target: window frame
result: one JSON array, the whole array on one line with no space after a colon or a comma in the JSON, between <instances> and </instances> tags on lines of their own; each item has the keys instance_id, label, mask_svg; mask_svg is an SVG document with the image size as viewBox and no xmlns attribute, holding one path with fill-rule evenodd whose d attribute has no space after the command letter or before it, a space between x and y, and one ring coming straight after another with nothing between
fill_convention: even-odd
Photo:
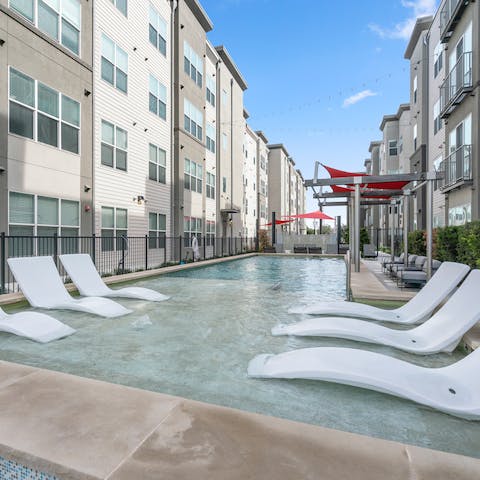
<instances>
[{"instance_id":1,"label":"window frame","mask_svg":"<svg viewBox=\"0 0 480 480\"><path fill-rule=\"evenodd\" d=\"M126 18L128 18L128 0L125 0L125 7L126 5L125 13L118 5L118 0L110 0L110 3Z\"/></svg>"},{"instance_id":2,"label":"window frame","mask_svg":"<svg viewBox=\"0 0 480 480\"><path fill-rule=\"evenodd\" d=\"M100 77L102 81L103 81L125 95L128 95L128 88L129 76L128 69L129 59L128 52L119 46L114 40L104 33L102 31L101 37L100 60ZM114 55L113 62L104 55L103 47L105 39L113 44L113 51ZM111 82L106 78L104 77L103 68L103 60L104 60L113 66L113 82ZM126 71L119 67L117 63L119 50L125 54L127 62ZM118 71L122 72L125 76L125 90L124 90L118 86Z\"/></svg>"},{"instance_id":3,"label":"window frame","mask_svg":"<svg viewBox=\"0 0 480 480\"><path fill-rule=\"evenodd\" d=\"M186 40L184 40L183 53L183 60L184 66L183 71L199 88L203 88L204 68L203 60L190 45Z\"/></svg>"},{"instance_id":4,"label":"window frame","mask_svg":"<svg viewBox=\"0 0 480 480\"><path fill-rule=\"evenodd\" d=\"M128 240L128 209L124 208L114 207L102 205L100 209L100 228L101 248L102 252L111 251L128 250L128 241L125 243L121 242L124 235ZM113 209L113 227L104 227L103 222L103 209ZM126 212L126 228L118 228L117 212L119 211ZM103 235L107 232L113 232L112 236ZM125 235L121 234L125 231Z\"/></svg>"},{"instance_id":5,"label":"window frame","mask_svg":"<svg viewBox=\"0 0 480 480\"><path fill-rule=\"evenodd\" d=\"M150 250L157 249L162 249L166 248L167 216L168 215L157 212L149 212L148 219L148 247ZM156 219L156 228L152 230L150 220L153 214ZM164 229L160 229L160 217L164 217L165 225Z\"/></svg>"},{"instance_id":6,"label":"window frame","mask_svg":"<svg viewBox=\"0 0 480 480\"><path fill-rule=\"evenodd\" d=\"M167 22L154 6L152 3L149 3L149 32L148 36L150 44L166 58L168 45L167 41L168 33L168 24ZM156 42L157 43L153 43L151 37L151 29L155 30ZM163 23L165 30L165 38L162 34L160 30L160 23ZM152 15L156 16L155 17L155 25L152 25ZM160 42L159 38L161 38L164 43ZM160 46L160 45L164 46L164 50Z\"/></svg>"},{"instance_id":7,"label":"window frame","mask_svg":"<svg viewBox=\"0 0 480 480\"><path fill-rule=\"evenodd\" d=\"M166 151L160 147L150 142L149 143L149 171L148 176L149 180L162 184L166 184L167 172L167 166ZM156 149L156 160L157 161L153 162L150 155L151 151L151 147L152 148ZM156 178L152 178L151 174L151 165L154 165L156 170ZM162 165L159 161L160 156L159 155L159 151L163 152L165 161ZM161 181L160 177L160 172L163 168L164 174L163 172L164 181Z\"/></svg>"},{"instance_id":8,"label":"window frame","mask_svg":"<svg viewBox=\"0 0 480 480\"><path fill-rule=\"evenodd\" d=\"M165 121L167 120L167 99L168 95L167 88L160 80L150 73L149 76L149 86L148 90L149 96L149 112L153 114L157 117ZM151 104L152 97L155 99L156 111L153 111L151 107L152 103ZM152 83L156 84L155 85L155 92L152 92ZM159 96L165 92L164 99ZM163 109L159 108L162 104Z\"/></svg>"},{"instance_id":9,"label":"window frame","mask_svg":"<svg viewBox=\"0 0 480 480\"><path fill-rule=\"evenodd\" d=\"M100 164L105 167L125 172L128 172L128 131L109 121L101 118L101 129L100 142L101 146L100 151ZM113 165L109 165L103 162L102 153L102 146L105 145L113 149ZM113 127L113 144L107 142L103 137L103 124L107 124ZM126 148L119 147L117 144L117 134L119 130L125 133L126 141ZM125 168L121 168L117 166L117 156L118 150L119 150L125 153Z\"/></svg>"}]
</instances>

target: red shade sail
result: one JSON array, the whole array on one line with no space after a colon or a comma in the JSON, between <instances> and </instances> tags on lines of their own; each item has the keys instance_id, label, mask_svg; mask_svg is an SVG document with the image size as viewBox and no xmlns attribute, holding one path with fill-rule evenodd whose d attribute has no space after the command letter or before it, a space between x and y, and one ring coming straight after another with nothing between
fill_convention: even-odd
<instances>
[{"instance_id":1,"label":"red shade sail","mask_svg":"<svg viewBox=\"0 0 480 480\"><path fill-rule=\"evenodd\" d=\"M275 225L281 225L292 222L294 220L276 220L275 223ZM271 222L265 225L266 226L272 226L272 224Z\"/></svg>"},{"instance_id":2,"label":"red shade sail","mask_svg":"<svg viewBox=\"0 0 480 480\"><path fill-rule=\"evenodd\" d=\"M335 193L353 193L356 191L352 188L344 187L335 185L331 185L332 191ZM392 197L390 196L368 196L368 190L367 192L363 191L361 196L364 198L385 199L389 199Z\"/></svg>"},{"instance_id":3,"label":"red shade sail","mask_svg":"<svg viewBox=\"0 0 480 480\"><path fill-rule=\"evenodd\" d=\"M315 211L313 212L307 213L290 216L290 218L297 219L312 219L329 220L333 220L335 219L331 217L320 211Z\"/></svg>"},{"instance_id":4,"label":"red shade sail","mask_svg":"<svg viewBox=\"0 0 480 480\"><path fill-rule=\"evenodd\" d=\"M406 181L402 181L400 182L372 183L362 184L361 187L366 187L374 189L389 190L400 190L410 182ZM329 173L331 178L353 177L357 176L366 177L370 177L365 173L358 173L348 172L336 169L326 166L322 164L322 165Z\"/></svg>"}]
</instances>

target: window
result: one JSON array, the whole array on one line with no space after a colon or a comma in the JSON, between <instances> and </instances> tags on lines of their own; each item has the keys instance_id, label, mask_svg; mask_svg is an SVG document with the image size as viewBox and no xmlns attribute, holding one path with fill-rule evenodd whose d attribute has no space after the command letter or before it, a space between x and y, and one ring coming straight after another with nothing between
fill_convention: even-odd
<instances>
[{"instance_id":1,"label":"window","mask_svg":"<svg viewBox=\"0 0 480 480\"><path fill-rule=\"evenodd\" d=\"M80 104L66 96L10 67L10 85L9 96L10 100L9 131L14 134L56 147L74 153L79 154L80 112Z\"/></svg>"},{"instance_id":2,"label":"window","mask_svg":"<svg viewBox=\"0 0 480 480\"><path fill-rule=\"evenodd\" d=\"M245 199L245 203L244 201L245 207L245 215L248 215L248 199Z\"/></svg>"},{"instance_id":3,"label":"window","mask_svg":"<svg viewBox=\"0 0 480 480\"><path fill-rule=\"evenodd\" d=\"M434 78L436 78L442 69L443 67L443 45L439 42L436 46L434 50Z\"/></svg>"},{"instance_id":4,"label":"window","mask_svg":"<svg viewBox=\"0 0 480 480\"><path fill-rule=\"evenodd\" d=\"M207 149L213 153L217 152L216 151L216 141L215 143L216 134L215 127L211 124L207 124L206 131L206 145Z\"/></svg>"},{"instance_id":5,"label":"window","mask_svg":"<svg viewBox=\"0 0 480 480\"><path fill-rule=\"evenodd\" d=\"M150 111L164 120L166 120L166 104L167 94L166 87L154 77L155 76L150 75L149 80L149 109Z\"/></svg>"},{"instance_id":6,"label":"window","mask_svg":"<svg viewBox=\"0 0 480 480\"><path fill-rule=\"evenodd\" d=\"M187 248L191 246L191 241L194 234L197 238L199 247L201 245L202 229L202 219L191 217L184 217L184 238L185 236L184 244Z\"/></svg>"},{"instance_id":7,"label":"window","mask_svg":"<svg viewBox=\"0 0 480 480\"><path fill-rule=\"evenodd\" d=\"M227 179L226 177L222 177L222 192L225 193L227 192Z\"/></svg>"},{"instance_id":8,"label":"window","mask_svg":"<svg viewBox=\"0 0 480 480\"><path fill-rule=\"evenodd\" d=\"M215 244L215 238L216 228L215 221L207 221L206 224L206 245L209 246L214 246Z\"/></svg>"},{"instance_id":9,"label":"window","mask_svg":"<svg viewBox=\"0 0 480 480\"><path fill-rule=\"evenodd\" d=\"M207 77L206 82L207 87L206 90L206 98L207 102L211 104L214 108L216 104L216 86L215 79L211 77Z\"/></svg>"},{"instance_id":10,"label":"window","mask_svg":"<svg viewBox=\"0 0 480 480\"><path fill-rule=\"evenodd\" d=\"M102 34L102 46L101 69L101 78L106 81L119 90L127 94L128 72L128 56L126 52L117 45L109 38L106 35Z\"/></svg>"},{"instance_id":11,"label":"window","mask_svg":"<svg viewBox=\"0 0 480 480\"><path fill-rule=\"evenodd\" d=\"M125 250L128 248L127 231L127 210L113 207L101 207L101 238L102 251Z\"/></svg>"},{"instance_id":12,"label":"window","mask_svg":"<svg viewBox=\"0 0 480 480\"><path fill-rule=\"evenodd\" d=\"M223 133L222 136L222 146L223 150L227 150L228 142L228 138L226 133Z\"/></svg>"},{"instance_id":13,"label":"window","mask_svg":"<svg viewBox=\"0 0 480 480\"><path fill-rule=\"evenodd\" d=\"M260 217L265 219L266 217L266 206L264 204L260 204Z\"/></svg>"},{"instance_id":14,"label":"window","mask_svg":"<svg viewBox=\"0 0 480 480\"><path fill-rule=\"evenodd\" d=\"M214 199L215 199L215 175L211 174L212 173L207 173L206 182L206 194L207 198Z\"/></svg>"},{"instance_id":15,"label":"window","mask_svg":"<svg viewBox=\"0 0 480 480\"><path fill-rule=\"evenodd\" d=\"M389 148L389 155L392 156L396 156L398 153L397 144L397 140L391 140L388 142Z\"/></svg>"},{"instance_id":16,"label":"window","mask_svg":"<svg viewBox=\"0 0 480 480\"><path fill-rule=\"evenodd\" d=\"M127 170L127 159L128 137L127 131L106 121L102 120L102 130L101 153L101 164L110 167L125 171Z\"/></svg>"},{"instance_id":17,"label":"window","mask_svg":"<svg viewBox=\"0 0 480 480\"><path fill-rule=\"evenodd\" d=\"M184 188L198 193L202 193L203 171L202 165L196 163L188 159L185 159L184 168Z\"/></svg>"},{"instance_id":18,"label":"window","mask_svg":"<svg viewBox=\"0 0 480 480\"><path fill-rule=\"evenodd\" d=\"M418 85L418 77L416 74L413 80L413 102L416 103L417 103Z\"/></svg>"},{"instance_id":19,"label":"window","mask_svg":"<svg viewBox=\"0 0 480 480\"><path fill-rule=\"evenodd\" d=\"M441 155L435 159L433 163L434 171L437 172L441 172L444 170L443 163L443 156ZM437 180L434 183L434 190L438 190L441 185L441 181Z\"/></svg>"},{"instance_id":20,"label":"window","mask_svg":"<svg viewBox=\"0 0 480 480\"><path fill-rule=\"evenodd\" d=\"M261 155L260 160L260 166L262 170L266 170L266 160L265 156Z\"/></svg>"},{"instance_id":21,"label":"window","mask_svg":"<svg viewBox=\"0 0 480 480\"><path fill-rule=\"evenodd\" d=\"M152 144L149 144L149 179L156 181L160 183L166 184L166 152L162 149Z\"/></svg>"},{"instance_id":22,"label":"window","mask_svg":"<svg viewBox=\"0 0 480 480\"><path fill-rule=\"evenodd\" d=\"M434 123L434 134L437 134L438 132L442 127L442 120L440 116L440 100L438 100L434 105L433 111Z\"/></svg>"},{"instance_id":23,"label":"window","mask_svg":"<svg viewBox=\"0 0 480 480\"><path fill-rule=\"evenodd\" d=\"M127 16L127 0L110 0L112 4L114 4L119 11L125 16Z\"/></svg>"},{"instance_id":24,"label":"window","mask_svg":"<svg viewBox=\"0 0 480 480\"><path fill-rule=\"evenodd\" d=\"M414 153L417 149L417 124L415 124L413 128L413 137L414 149Z\"/></svg>"},{"instance_id":25,"label":"window","mask_svg":"<svg viewBox=\"0 0 480 480\"><path fill-rule=\"evenodd\" d=\"M10 0L9 4L11 8L20 14L47 35L60 43L78 56L80 50L81 7L80 0Z\"/></svg>"},{"instance_id":26,"label":"window","mask_svg":"<svg viewBox=\"0 0 480 480\"><path fill-rule=\"evenodd\" d=\"M184 70L187 75L200 87L202 87L203 71L203 61L199 55L194 51L186 41L184 41Z\"/></svg>"},{"instance_id":27,"label":"window","mask_svg":"<svg viewBox=\"0 0 480 480\"><path fill-rule=\"evenodd\" d=\"M201 141L203 137L203 114L186 99L184 99L184 126L185 130Z\"/></svg>"},{"instance_id":28,"label":"window","mask_svg":"<svg viewBox=\"0 0 480 480\"><path fill-rule=\"evenodd\" d=\"M224 89L222 89L222 105L225 106L227 105L228 99L228 94L226 90Z\"/></svg>"},{"instance_id":29,"label":"window","mask_svg":"<svg viewBox=\"0 0 480 480\"><path fill-rule=\"evenodd\" d=\"M150 43L154 46L166 57L166 49L167 27L167 23L163 18L152 5L150 5L149 22L149 37Z\"/></svg>"},{"instance_id":30,"label":"window","mask_svg":"<svg viewBox=\"0 0 480 480\"><path fill-rule=\"evenodd\" d=\"M263 180L261 180L261 194L265 196L266 194L266 182Z\"/></svg>"},{"instance_id":31,"label":"window","mask_svg":"<svg viewBox=\"0 0 480 480\"><path fill-rule=\"evenodd\" d=\"M166 215L157 213L149 213L149 249L165 248L166 240Z\"/></svg>"},{"instance_id":32,"label":"window","mask_svg":"<svg viewBox=\"0 0 480 480\"><path fill-rule=\"evenodd\" d=\"M9 235L14 236L30 237L34 236L43 237L53 237L57 235L63 236L59 245L60 253L76 253L78 249L78 240L80 220L79 202L14 192L9 192ZM38 238L35 243L26 239L12 239L10 247L13 256L40 254L52 254L55 250L55 241L50 238Z\"/></svg>"}]
</instances>

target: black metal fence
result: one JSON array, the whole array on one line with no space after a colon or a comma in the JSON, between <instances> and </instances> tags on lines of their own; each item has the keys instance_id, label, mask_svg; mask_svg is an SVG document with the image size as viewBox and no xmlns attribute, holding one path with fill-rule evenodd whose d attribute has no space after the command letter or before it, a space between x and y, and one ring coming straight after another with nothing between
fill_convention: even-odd
<instances>
[{"instance_id":1,"label":"black metal fence","mask_svg":"<svg viewBox=\"0 0 480 480\"><path fill-rule=\"evenodd\" d=\"M0 294L11 293L18 290L15 280L8 267L7 259L11 257L40 256L49 255L53 257L61 275L66 279L65 274L58 259L59 254L86 253L90 255L94 262L101 276L108 276L154 269L177 264L243 254L258 251L258 242L256 238L197 236L198 250L196 257L192 247L191 237L176 237L153 236L133 237L122 236L114 237L99 237L95 235L88 237L42 236L9 236L2 233L0 237Z\"/></svg>"}]
</instances>

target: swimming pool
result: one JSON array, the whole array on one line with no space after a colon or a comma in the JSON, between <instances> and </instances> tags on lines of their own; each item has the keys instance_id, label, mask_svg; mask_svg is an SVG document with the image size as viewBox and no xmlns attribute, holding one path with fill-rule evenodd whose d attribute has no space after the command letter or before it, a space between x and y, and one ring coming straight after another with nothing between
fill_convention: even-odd
<instances>
[{"instance_id":1,"label":"swimming pool","mask_svg":"<svg viewBox=\"0 0 480 480\"><path fill-rule=\"evenodd\" d=\"M417 445L480 457L480 423L462 420L401 399L368 390L323 382L292 380L257 380L246 378L247 363L258 353L278 353L296 348L316 346L338 346L357 347L384 353L422 365L440 366L452 363L464 355L462 351L429 357L418 357L384 347L333 339L272 337L269 332L276 323L293 321L292 316L286 313L288 307L306 298L314 300L345 299L345 268L343 260L263 256L228 262L214 266L189 270L141 281L136 285L154 288L173 297L170 301L157 304L131 300L120 300L122 304L136 310L132 315L113 319L103 319L76 312L52 312L54 316L78 330L76 334L63 340L43 345L5 334L0 334L0 355L1 359L180 396L202 401Z\"/></svg>"}]
</instances>

